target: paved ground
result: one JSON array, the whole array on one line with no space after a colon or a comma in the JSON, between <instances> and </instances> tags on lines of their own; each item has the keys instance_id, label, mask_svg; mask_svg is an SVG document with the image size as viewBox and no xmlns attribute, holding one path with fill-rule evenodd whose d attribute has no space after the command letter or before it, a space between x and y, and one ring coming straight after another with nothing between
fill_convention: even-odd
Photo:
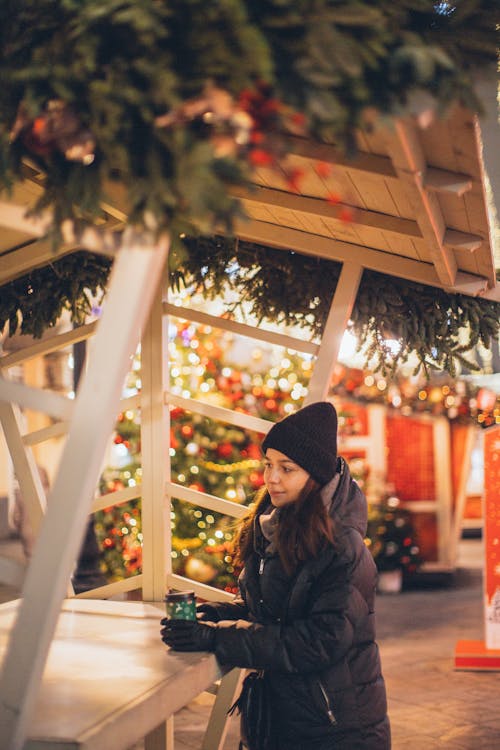
<instances>
[{"instance_id":1,"label":"paved ground","mask_svg":"<svg viewBox=\"0 0 500 750\"><path fill-rule=\"evenodd\" d=\"M483 623L480 543L476 540L463 541L459 569L453 580L442 586L430 585L398 594L378 596L378 638L387 685L393 736L393 750L433 750L438 747L453 750L500 750L500 672L467 672L454 670L453 659L455 644L459 639L482 639ZM175 716L176 750L199 750L211 707L212 697L205 693ZM237 717L230 722L224 750L237 750ZM15 589L0 586L0 602L17 596Z\"/></svg>"}]
</instances>

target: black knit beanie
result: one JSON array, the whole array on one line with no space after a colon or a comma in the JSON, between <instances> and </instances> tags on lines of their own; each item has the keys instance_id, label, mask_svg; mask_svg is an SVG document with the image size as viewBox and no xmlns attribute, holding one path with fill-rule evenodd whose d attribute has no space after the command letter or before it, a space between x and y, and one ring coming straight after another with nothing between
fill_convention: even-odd
<instances>
[{"instance_id":1,"label":"black knit beanie","mask_svg":"<svg viewBox=\"0 0 500 750\"><path fill-rule=\"evenodd\" d=\"M336 472L337 456L337 417L336 410L330 402L316 402L305 407L274 424L266 436L262 444L263 453L269 448L276 449L291 459L307 472L322 486L331 480Z\"/></svg>"}]
</instances>

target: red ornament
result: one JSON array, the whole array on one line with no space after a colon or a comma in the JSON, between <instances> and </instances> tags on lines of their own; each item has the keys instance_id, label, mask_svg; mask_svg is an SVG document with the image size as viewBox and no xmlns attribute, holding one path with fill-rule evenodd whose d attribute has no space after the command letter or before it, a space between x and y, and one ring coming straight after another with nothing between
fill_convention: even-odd
<instances>
[{"instance_id":1,"label":"red ornament","mask_svg":"<svg viewBox=\"0 0 500 750\"><path fill-rule=\"evenodd\" d=\"M315 171L318 176L322 178L328 178L332 171L332 165L326 162L321 161L317 163L315 167Z\"/></svg>"},{"instance_id":2,"label":"red ornament","mask_svg":"<svg viewBox=\"0 0 500 750\"><path fill-rule=\"evenodd\" d=\"M264 403L265 408L269 410L270 411L275 412L277 409L277 403L275 399L267 399Z\"/></svg>"},{"instance_id":3,"label":"red ornament","mask_svg":"<svg viewBox=\"0 0 500 750\"><path fill-rule=\"evenodd\" d=\"M261 450L259 445L255 444L250 444L247 449L247 453L249 458L256 460L260 459L262 456Z\"/></svg>"},{"instance_id":4,"label":"red ornament","mask_svg":"<svg viewBox=\"0 0 500 750\"><path fill-rule=\"evenodd\" d=\"M481 388L477 394L477 404L478 408L482 411L489 411L493 409L496 403L497 398L496 393L485 388Z\"/></svg>"},{"instance_id":5,"label":"red ornament","mask_svg":"<svg viewBox=\"0 0 500 750\"><path fill-rule=\"evenodd\" d=\"M190 425L183 425L181 428L181 432L182 436L186 438L190 438L193 436L194 432L193 427Z\"/></svg>"},{"instance_id":6,"label":"red ornament","mask_svg":"<svg viewBox=\"0 0 500 750\"><path fill-rule=\"evenodd\" d=\"M294 192L299 193L300 191L300 183L302 182L304 175L304 170L296 168L287 173L286 179L288 188Z\"/></svg>"},{"instance_id":7,"label":"red ornament","mask_svg":"<svg viewBox=\"0 0 500 750\"><path fill-rule=\"evenodd\" d=\"M341 198L339 194L334 192L330 192L326 197L327 202L332 205L337 205L341 202Z\"/></svg>"},{"instance_id":8,"label":"red ornament","mask_svg":"<svg viewBox=\"0 0 500 750\"><path fill-rule=\"evenodd\" d=\"M233 447L230 443L224 442L226 443L221 443L217 448L217 455L222 458L227 458L231 456L233 451Z\"/></svg>"},{"instance_id":9,"label":"red ornament","mask_svg":"<svg viewBox=\"0 0 500 750\"><path fill-rule=\"evenodd\" d=\"M260 131L255 130L251 133L250 138L250 142L253 144L258 145L263 143L265 139L265 137L264 133Z\"/></svg>"},{"instance_id":10,"label":"red ornament","mask_svg":"<svg viewBox=\"0 0 500 750\"><path fill-rule=\"evenodd\" d=\"M200 492L204 492L205 491L205 487L200 483L198 482L194 482L188 486L189 488L190 489L195 490Z\"/></svg>"},{"instance_id":11,"label":"red ornament","mask_svg":"<svg viewBox=\"0 0 500 750\"><path fill-rule=\"evenodd\" d=\"M301 127L305 126L306 122L306 118L304 114L299 112L294 112L290 119L292 123L297 126Z\"/></svg>"},{"instance_id":12,"label":"red ornament","mask_svg":"<svg viewBox=\"0 0 500 750\"><path fill-rule=\"evenodd\" d=\"M253 488L256 489L260 487L264 484L264 480L263 475L257 472L251 472L249 475L249 480Z\"/></svg>"},{"instance_id":13,"label":"red ornament","mask_svg":"<svg viewBox=\"0 0 500 750\"><path fill-rule=\"evenodd\" d=\"M114 439L114 443L116 444L120 444L123 443L123 439L121 435L116 435Z\"/></svg>"},{"instance_id":14,"label":"red ornament","mask_svg":"<svg viewBox=\"0 0 500 750\"><path fill-rule=\"evenodd\" d=\"M269 166L274 163L274 158L271 153L268 152L261 148L254 148L249 153L249 159L250 163L254 166Z\"/></svg>"},{"instance_id":15,"label":"red ornament","mask_svg":"<svg viewBox=\"0 0 500 750\"><path fill-rule=\"evenodd\" d=\"M348 207L345 206L340 210L339 215L340 220L346 223L350 223L352 222L354 217L354 213L352 209Z\"/></svg>"}]
</instances>

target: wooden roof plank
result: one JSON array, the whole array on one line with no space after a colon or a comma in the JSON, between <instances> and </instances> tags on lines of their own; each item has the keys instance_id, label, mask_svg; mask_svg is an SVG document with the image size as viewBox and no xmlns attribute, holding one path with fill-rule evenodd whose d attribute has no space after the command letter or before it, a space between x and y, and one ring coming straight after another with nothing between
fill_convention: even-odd
<instances>
[{"instance_id":1,"label":"wooden roof plank","mask_svg":"<svg viewBox=\"0 0 500 750\"><path fill-rule=\"evenodd\" d=\"M362 176L349 168L344 169L361 195L363 200L363 206L369 210L409 219L412 218L410 214L406 214L394 200L392 186L396 184L396 180L387 180L368 172L364 172Z\"/></svg>"},{"instance_id":2,"label":"wooden roof plank","mask_svg":"<svg viewBox=\"0 0 500 750\"><path fill-rule=\"evenodd\" d=\"M436 117L428 127L421 129L420 134L421 143L427 159L428 164L435 168L459 172L462 171L457 161L454 146L449 129L449 123L450 115L445 117Z\"/></svg>"}]
</instances>

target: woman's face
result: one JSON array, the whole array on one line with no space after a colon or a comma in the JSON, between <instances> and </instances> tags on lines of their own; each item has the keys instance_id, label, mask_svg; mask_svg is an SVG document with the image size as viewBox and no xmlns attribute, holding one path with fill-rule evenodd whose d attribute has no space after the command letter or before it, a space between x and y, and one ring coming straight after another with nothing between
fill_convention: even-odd
<instances>
[{"instance_id":1,"label":"woman's face","mask_svg":"<svg viewBox=\"0 0 500 750\"><path fill-rule=\"evenodd\" d=\"M297 501L310 475L303 469L284 454L277 450L269 447L266 452L264 467L264 480L271 499L272 504L276 507L280 507Z\"/></svg>"}]
</instances>

